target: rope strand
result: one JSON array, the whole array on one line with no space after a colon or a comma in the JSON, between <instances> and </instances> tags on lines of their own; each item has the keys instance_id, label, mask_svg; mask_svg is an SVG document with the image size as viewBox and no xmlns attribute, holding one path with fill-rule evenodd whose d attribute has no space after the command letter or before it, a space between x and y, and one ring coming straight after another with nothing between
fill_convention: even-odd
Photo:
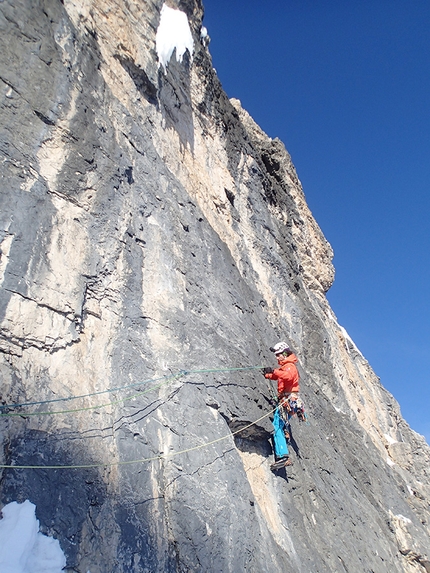
<instances>
[{"instance_id":1,"label":"rope strand","mask_svg":"<svg viewBox=\"0 0 430 573\"><path fill-rule=\"evenodd\" d=\"M222 441L234 436L243 431L255 425L272 414L273 414L276 409L275 407L273 410L265 414L253 422L235 431L205 443L189 448L166 454L163 454L146 458L124 461L91 464L69 465L0 465L0 469L51 469L55 470L62 469L87 469L102 468L122 466L140 463L145 463L158 460L162 460L174 457L186 453L198 450Z\"/></svg>"},{"instance_id":2,"label":"rope strand","mask_svg":"<svg viewBox=\"0 0 430 573\"><path fill-rule=\"evenodd\" d=\"M118 391L123 390L137 386L141 386L153 382L160 380L167 379L169 380L178 376L184 376L190 374L239 371L257 369L261 369L261 366L251 366L249 367L227 368L214 369L188 370L181 370L178 374L147 380L113 388L76 396L61 397L53 399L20 403L6 404L0 405L0 410L11 409L28 406L39 405L63 401L67 401L99 395L105 393L112 393ZM4 417L28 415L45 415L50 413L48 412L30 414L16 413L7 413L0 413L0 417ZM75 410L67 410L51 413L68 413L77 411L81 411L81 409L77 409Z\"/></svg>"},{"instance_id":3,"label":"rope strand","mask_svg":"<svg viewBox=\"0 0 430 573\"><path fill-rule=\"evenodd\" d=\"M164 377L165 379L163 382L146 390L137 393L127 397L106 403L85 407L73 409L57 411L31 412L17 412L2 414L0 414L0 417L18 417L41 416L61 414L74 413L95 410L111 406L117 405L141 396L168 383L172 380L178 379L186 374L178 373L180 374L173 375L169 377Z\"/></svg>"}]
</instances>

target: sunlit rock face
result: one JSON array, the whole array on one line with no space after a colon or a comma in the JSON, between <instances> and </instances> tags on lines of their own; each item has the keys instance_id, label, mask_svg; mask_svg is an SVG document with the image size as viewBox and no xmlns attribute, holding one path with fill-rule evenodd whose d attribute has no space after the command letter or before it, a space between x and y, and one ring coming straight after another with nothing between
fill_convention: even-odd
<instances>
[{"instance_id":1,"label":"sunlit rock face","mask_svg":"<svg viewBox=\"0 0 430 573\"><path fill-rule=\"evenodd\" d=\"M2 1L0 5L1 170L0 215L0 368L2 404L39 403L1 410L2 466L69 466L61 469L1 469L1 504L29 499L35 506L42 533L58 538L67 559L67 571L99 573L187 572L429 572L429 447L402 419L396 401L380 384L370 366L337 321L324 296L333 281L332 251L310 212L292 161L281 141L267 137L236 100L228 100L212 67L207 38L201 35L203 8L199 0L170 1L166 7L184 13L179 35L185 50L177 60L176 47L165 66L160 64L156 41L163 4L160 0ZM272 459L269 389L259 369L236 369L275 364L269 347L283 338L299 356L302 392L310 424L292 423L294 465L275 475L269 470Z\"/></svg>"}]
</instances>

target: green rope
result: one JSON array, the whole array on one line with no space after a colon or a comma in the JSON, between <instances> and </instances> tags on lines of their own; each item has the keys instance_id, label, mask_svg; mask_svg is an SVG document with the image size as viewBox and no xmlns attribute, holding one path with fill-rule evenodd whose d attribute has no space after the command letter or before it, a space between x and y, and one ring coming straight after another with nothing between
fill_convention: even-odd
<instances>
[{"instance_id":1,"label":"green rope","mask_svg":"<svg viewBox=\"0 0 430 573\"><path fill-rule=\"evenodd\" d=\"M42 405L48 403L57 402L67 400L90 397L104 393L116 391L129 388L134 386L147 384L153 381L164 380L160 384L153 386L147 390L139 392L128 397L93 406L84 407L57 411L29 412L14 412L0 413L0 417L17 417L40 416L74 413L99 409L123 403L145 394L153 390L160 388L174 379L178 379L182 377L190 374L241 371L256 369L261 369L261 366L251 366L249 367L227 368L194 370L188 371L184 370L175 375L167 376L129 385L73 397L60 398L49 400L7 405L2 408L15 408L26 405Z\"/></svg>"},{"instance_id":2,"label":"green rope","mask_svg":"<svg viewBox=\"0 0 430 573\"><path fill-rule=\"evenodd\" d=\"M73 409L57 411L31 412L19 412L3 414L0 414L0 416L7 417L17 417L40 416L71 413L74 413L99 409L110 406L117 405L141 396L151 391L159 388L168 383L174 379L178 379L185 375L183 372L169 377L164 377L165 379L163 382L148 389L124 398L97 405Z\"/></svg>"},{"instance_id":3,"label":"green rope","mask_svg":"<svg viewBox=\"0 0 430 573\"><path fill-rule=\"evenodd\" d=\"M87 394L75 396L61 397L47 400L17 403L0 405L0 410L22 407L36 405L40 405L57 402L74 400L87 397L94 396L106 393L110 393L121 390L130 388L135 386L139 386L143 385L152 381L157 381L166 378L166 376L161 377L153 379L149 379L145 381L138 382L127 385L103 390Z\"/></svg>"},{"instance_id":4,"label":"green rope","mask_svg":"<svg viewBox=\"0 0 430 573\"><path fill-rule=\"evenodd\" d=\"M5 469L80 469L103 468L129 465L134 464L166 459L201 449L232 437L258 423L272 414L276 409L276 408L265 414L253 422L239 429L224 436L202 444L175 452L140 459L114 462L74 465L0 465L0 468Z\"/></svg>"}]
</instances>

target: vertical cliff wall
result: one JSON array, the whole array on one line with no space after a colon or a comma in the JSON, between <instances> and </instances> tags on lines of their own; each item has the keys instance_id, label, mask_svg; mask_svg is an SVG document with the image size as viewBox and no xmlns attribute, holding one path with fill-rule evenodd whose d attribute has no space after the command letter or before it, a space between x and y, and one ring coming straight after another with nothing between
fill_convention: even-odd
<instances>
[{"instance_id":1,"label":"vertical cliff wall","mask_svg":"<svg viewBox=\"0 0 430 573\"><path fill-rule=\"evenodd\" d=\"M67 571L99 573L160 572L415 572L430 572L429 449L423 438L410 430L393 398L380 384L368 363L338 323L324 296L333 281L332 252L308 208L294 166L281 141L267 137L235 100L228 101L213 69L205 38L201 39L203 8L199 0L178 0L166 4L186 14L194 42L193 55L186 51L181 62L173 55L164 71L155 52L162 0L6 0L0 3L0 52L1 136L0 249L1 502L31 500L44 533L57 537L67 557ZM285 473L271 474L269 389L257 366L274 364L268 348L281 338L287 340L298 355L310 425L293 423L294 465Z\"/></svg>"}]
</instances>

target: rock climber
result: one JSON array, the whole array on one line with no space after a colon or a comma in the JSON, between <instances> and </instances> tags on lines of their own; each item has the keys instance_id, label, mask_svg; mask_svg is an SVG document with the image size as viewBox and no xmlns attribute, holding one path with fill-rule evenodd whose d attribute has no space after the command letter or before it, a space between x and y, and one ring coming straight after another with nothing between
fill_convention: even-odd
<instances>
[{"instance_id":1,"label":"rock climber","mask_svg":"<svg viewBox=\"0 0 430 573\"><path fill-rule=\"evenodd\" d=\"M274 427L274 439L275 461L271 466L271 470L276 470L291 464L287 442L289 438L289 420L295 413L301 421L305 420L303 404L299 396L299 374L296 365L298 361L297 356L292 352L287 343L283 342L279 342L274 347L269 349L275 354L279 367L274 369L269 367L262 369L266 379L277 380L278 400L278 405L274 413L273 425Z\"/></svg>"}]
</instances>

